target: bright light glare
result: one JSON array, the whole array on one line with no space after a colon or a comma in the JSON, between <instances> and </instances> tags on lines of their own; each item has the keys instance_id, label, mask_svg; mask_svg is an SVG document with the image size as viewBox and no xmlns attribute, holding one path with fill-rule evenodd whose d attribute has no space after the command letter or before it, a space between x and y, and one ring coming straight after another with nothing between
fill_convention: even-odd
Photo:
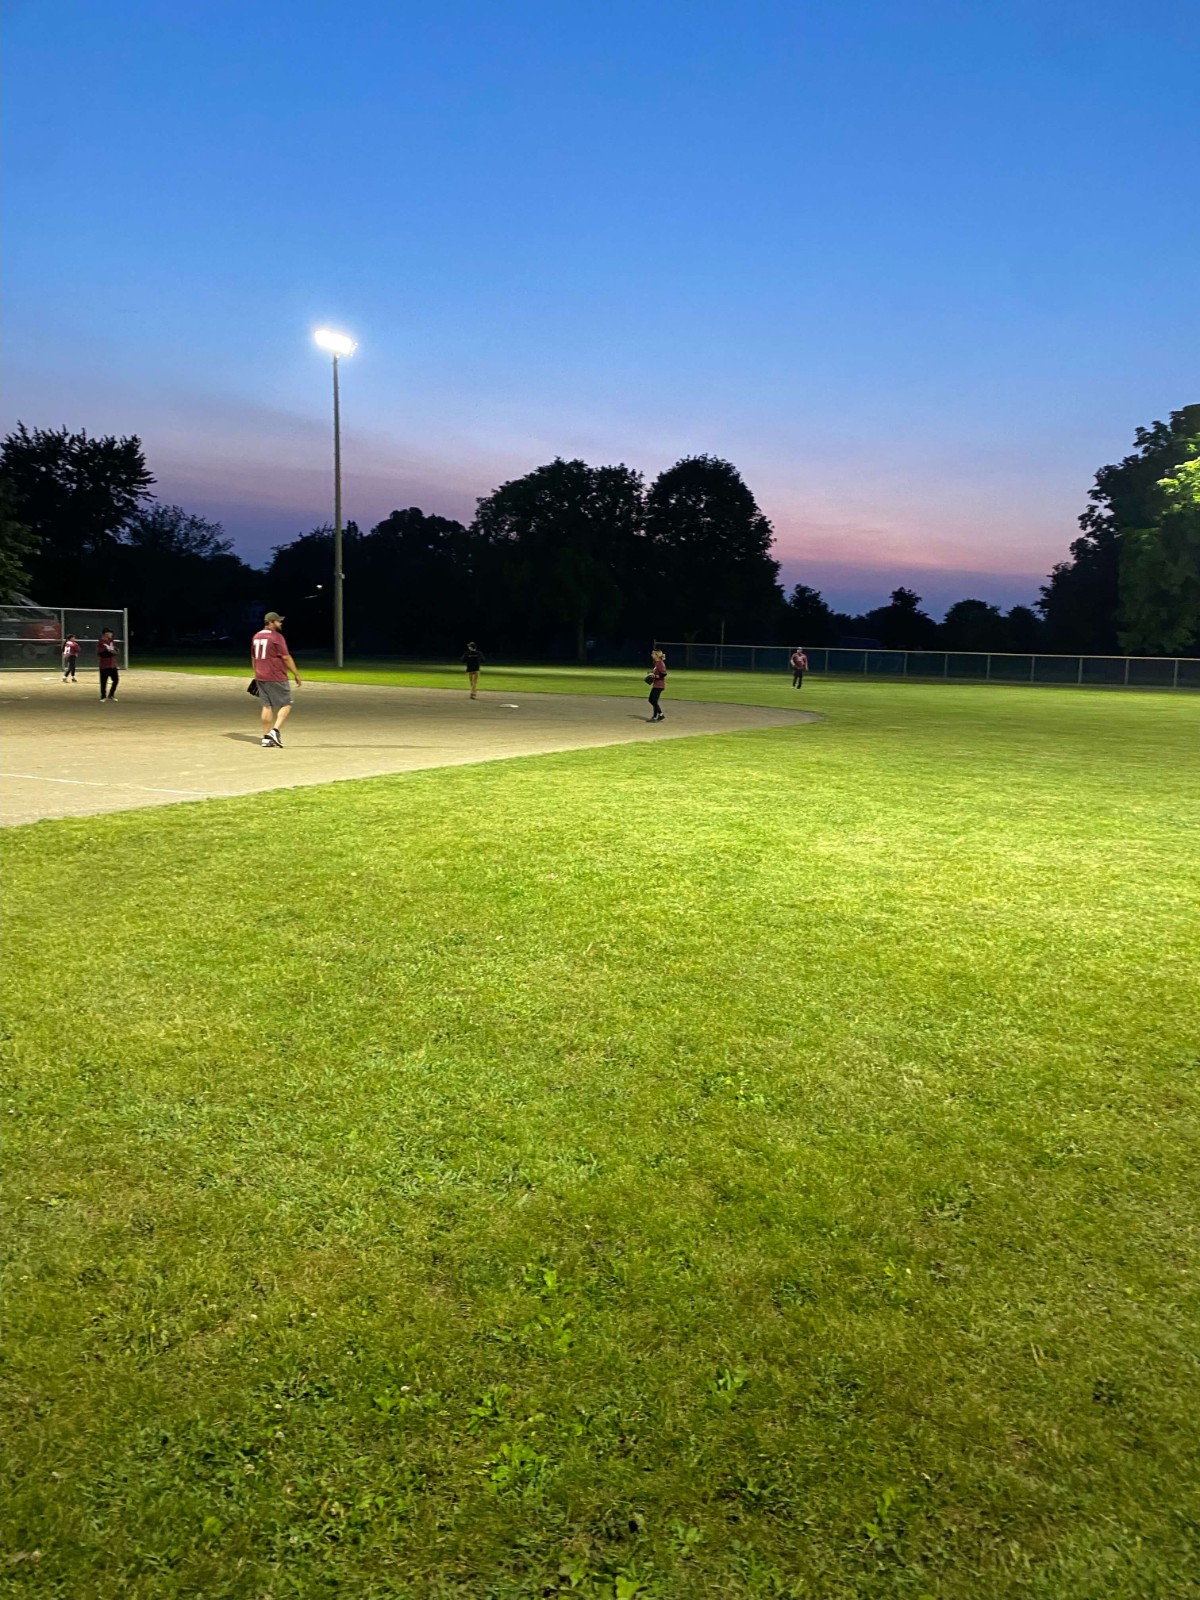
<instances>
[{"instance_id":1,"label":"bright light glare","mask_svg":"<svg viewBox=\"0 0 1200 1600\"><path fill-rule=\"evenodd\" d=\"M357 347L356 342L347 336L327 328L322 328L315 331L314 340L319 347L334 354L344 356L350 355Z\"/></svg>"}]
</instances>

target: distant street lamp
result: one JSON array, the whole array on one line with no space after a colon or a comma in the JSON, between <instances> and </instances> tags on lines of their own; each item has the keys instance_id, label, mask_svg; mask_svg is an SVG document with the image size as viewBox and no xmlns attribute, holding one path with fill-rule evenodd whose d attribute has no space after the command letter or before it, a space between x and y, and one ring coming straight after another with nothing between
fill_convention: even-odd
<instances>
[{"instance_id":1,"label":"distant street lamp","mask_svg":"<svg viewBox=\"0 0 1200 1600\"><path fill-rule=\"evenodd\" d=\"M342 514L339 381L338 357L351 355L358 346L349 336L322 327L313 334L316 345L332 355L333 385L335 512L334 519L334 647L335 667L340 670L344 665Z\"/></svg>"}]
</instances>

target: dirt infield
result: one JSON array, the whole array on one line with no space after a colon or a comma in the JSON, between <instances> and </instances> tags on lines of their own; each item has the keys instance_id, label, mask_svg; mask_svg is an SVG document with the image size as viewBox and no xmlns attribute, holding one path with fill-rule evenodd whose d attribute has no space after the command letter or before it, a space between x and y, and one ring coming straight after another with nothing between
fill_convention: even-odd
<instances>
[{"instance_id":1,"label":"dirt infield","mask_svg":"<svg viewBox=\"0 0 1200 1600\"><path fill-rule=\"evenodd\" d=\"M813 713L667 700L668 721L651 728L643 699L483 692L475 703L458 691L311 683L298 690L282 751L260 747L259 707L241 679L134 670L123 675L117 703L101 703L92 677L66 686L56 673L15 673L0 680L0 822L9 825L399 772L575 749L791 725L816 720Z\"/></svg>"}]
</instances>

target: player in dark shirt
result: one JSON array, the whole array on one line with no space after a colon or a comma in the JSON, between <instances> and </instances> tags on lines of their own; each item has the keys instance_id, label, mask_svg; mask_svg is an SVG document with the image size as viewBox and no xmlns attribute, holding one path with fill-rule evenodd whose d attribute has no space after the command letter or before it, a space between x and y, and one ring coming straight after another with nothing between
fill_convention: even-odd
<instances>
[{"instance_id":1,"label":"player in dark shirt","mask_svg":"<svg viewBox=\"0 0 1200 1600\"><path fill-rule=\"evenodd\" d=\"M99 668L100 698L115 701L119 682L119 674L117 662L117 645L111 629L104 629L97 642L97 651Z\"/></svg>"},{"instance_id":2,"label":"player in dark shirt","mask_svg":"<svg viewBox=\"0 0 1200 1600\"><path fill-rule=\"evenodd\" d=\"M485 658L475 642L469 642L461 658L464 662L470 685L470 696L473 700L477 698L478 679L482 663Z\"/></svg>"},{"instance_id":3,"label":"player in dark shirt","mask_svg":"<svg viewBox=\"0 0 1200 1600\"><path fill-rule=\"evenodd\" d=\"M651 685L648 698L652 713L650 720L655 723L666 719L660 708L659 702L664 689L668 673L664 653L660 650L654 650L652 654L651 669L648 675Z\"/></svg>"}]
</instances>

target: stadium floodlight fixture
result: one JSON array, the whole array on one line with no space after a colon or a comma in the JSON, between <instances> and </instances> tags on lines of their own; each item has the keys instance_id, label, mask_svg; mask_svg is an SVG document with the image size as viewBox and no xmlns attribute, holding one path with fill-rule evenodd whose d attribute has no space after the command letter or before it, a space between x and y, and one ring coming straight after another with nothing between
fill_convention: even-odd
<instances>
[{"instance_id":1,"label":"stadium floodlight fixture","mask_svg":"<svg viewBox=\"0 0 1200 1600\"><path fill-rule=\"evenodd\" d=\"M336 356L347 356L353 353L357 347L357 343L347 335L328 328L319 328L314 333L314 340L320 348Z\"/></svg>"},{"instance_id":2,"label":"stadium floodlight fixture","mask_svg":"<svg viewBox=\"0 0 1200 1600\"><path fill-rule=\"evenodd\" d=\"M332 355L334 446L334 648L335 667L341 669L344 665L343 582L342 558L343 551L339 373L339 358L351 355L357 347L356 342L347 335L328 328L318 328L313 335L316 346Z\"/></svg>"}]
</instances>

